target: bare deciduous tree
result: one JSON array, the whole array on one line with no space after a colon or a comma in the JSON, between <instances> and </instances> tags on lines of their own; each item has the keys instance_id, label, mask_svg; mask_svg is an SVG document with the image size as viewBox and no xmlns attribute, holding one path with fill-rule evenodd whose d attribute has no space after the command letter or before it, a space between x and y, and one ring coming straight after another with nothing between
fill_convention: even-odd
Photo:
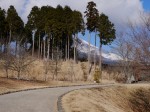
<instances>
[{"instance_id":1,"label":"bare deciduous tree","mask_svg":"<svg viewBox=\"0 0 150 112\"><path fill-rule=\"evenodd\" d=\"M47 76L48 72L51 72L53 74L52 79L52 80L56 79L57 81L58 77L57 78L58 74L61 70L61 63L62 65L61 61L62 57L62 52L57 49L59 48L53 50L54 57L53 60L49 60L48 58L44 60L44 64L45 74L45 81L47 81Z\"/></svg>"},{"instance_id":2,"label":"bare deciduous tree","mask_svg":"<svg viewBox=\"0 0 150 112\"><path fill-rule=\"evenodd\" d=\"M116 42L116 47L113 47L113 51L120 56L121 59L118 63L120 67L121 65L122 70L122 74L123 74L127 82L128 81L131 79L132 73L132 67L133 55L134 51L133 53L133 47L131 43L124 38L124 34L120 33L122 34L119 34L118 39Z\"/></svg>"},{"instance_id":3,"label":"bare deciduous tree","mask_svg":"<svg viewBox=\"0 0 150 112\"><path fill-rule=\"evenodd\" d=\"M7 79L8 78L9 78L8 74L8 70L16 71L17 73L17 79L20 79L21 73L22 72L26 70L27 70L27 68L34 60L33 58L28 55L28 53L23 50L19 49L18 54L16 57L15 55L10 53L8 55L8 53L3 56L2 64L6 72Z\"/></svg>"}]
</instances>

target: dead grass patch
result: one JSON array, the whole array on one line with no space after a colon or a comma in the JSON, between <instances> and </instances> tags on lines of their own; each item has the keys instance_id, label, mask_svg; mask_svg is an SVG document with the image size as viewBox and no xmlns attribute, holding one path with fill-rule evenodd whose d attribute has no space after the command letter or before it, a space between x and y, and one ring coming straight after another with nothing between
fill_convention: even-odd
<instances>
[{"instance_id":1,"label":"dead grass patch","mask_svg":"<svg viewBox=\"0 0 150 112\"><path fill-rule=\"evenodd\" d=\"M94 79L94 66L92 67L90 75L88 76L87 72L88 67L88 63L86 62L78 62L76 65L73 60L69 60L67 61L62 61L60 71L59 70L57 79L60 81L93 81ZM31 80L33 80L38 81L36 80L44 81L45 79L45 64L43 60L36 60L28 66L26 70L21 72L20 79ZM108 73L104 71L102 77L102 78L106 83L106 79L109 84L110 81L114 81L114 79L110 77ZM52 80L53 78L53 74L54 74L52 69L50 65L49 68L50 66L48 73L46 74L47 78L47 80ZM8 76L11 78L17 78L17 72L10 70L8 70ZM0 77L6 77L6 73L4 69L0 63Z\"/></svg>"},{"instance_id":2,"label":"dead grass patch","mask_svg":"<svg viewBox=\"0 0 150 112\"><path fill-rule=\"evenodd\" d=\"M137 84L135 85L127 85L115 86L99 88L85 89L81 90L77 90L69 93L65 95L62 99L62 103L64 108L66 112L107 112L148 112L150 111L149 108L150 97L149 96L150 92L146 92L149 91L150 91L150 88L148 84L146 85L147 84L139 85L141 84ZM137 111L140 108L144 110L138 111ZM139 87L140 89L141 87L143 92L141 92L141 88L139 91ZM144 104L142 103L140 102L144 102ZM145 110L143 109L144 107L145 109ZM137 107L138 109L136 109ZM137 105L138 104L140 105Z\"/></svg>"}]
</instances>

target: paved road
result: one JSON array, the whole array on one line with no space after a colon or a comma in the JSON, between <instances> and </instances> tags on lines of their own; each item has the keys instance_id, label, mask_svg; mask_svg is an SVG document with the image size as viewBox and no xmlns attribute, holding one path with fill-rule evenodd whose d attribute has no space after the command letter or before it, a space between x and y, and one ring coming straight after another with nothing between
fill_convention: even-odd
<instances>
[{"instance_id":1,"label":"paved road","mask_svg":"<svg viewBox=\"0 0 150 112\"><path fill-rule=\"evenodd\" d=\"M86 86L82 86L68 87L50 88L35 90L26 91L15 93L4 95L0 96L0 112L56 112L57 108L57 100L59 96L67 92L75 89L86 88L96 87L103 86L109 86L107 85L88 85Z\"/></svg>"}]
</instances>

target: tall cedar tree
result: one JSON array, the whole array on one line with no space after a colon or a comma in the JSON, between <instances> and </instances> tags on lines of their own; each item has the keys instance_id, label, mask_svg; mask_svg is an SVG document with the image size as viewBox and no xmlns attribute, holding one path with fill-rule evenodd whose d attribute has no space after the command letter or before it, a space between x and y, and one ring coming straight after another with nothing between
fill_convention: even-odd
<instances>
[{"instance_id":1,"label":"tall cedar tree","mask_svg":"<svg viewBox=\"0 0 150 112\"><path fill-rule=\"evenodd\" d=\"M36 6L34 6L31 11L29 15L28 16L28 20L26 26L26 28L30 30L30 34L33 30L37 30L38 26L40 23L39 22L40 18L39 17L39 13L40 9ZM33 40L32 37L30 37L30 40L32 40L32 56L34 55L34 49L35 45L34 47L35 43L34 44L35 41L35 37L33 37Z\"/></svg>"},{"instance_id":2,"label":"tall cedar tree","mask_svg":"<svg viewBox=\"0 0 150 112\"><path fill-rule=\"evenodd\" d=\"M44 52L43 56L45 59L46 55L46 48L47 50L47 57L49 60L50 53L49 55L50 51L50 40L52 33L53 25L55 24L54 21L54 8L50 6L43 6L42 8L41 6L41 11L42 19L41 17L43 25L43 29L45 33L46 36L47 34L47 39L46 37L43 41L44 45ZM47 40L47 45L46 43Z\"/></svg>"},{"instance_id":3,"label":"tall cedar tree","mask_svg":"<svg viewBox=\"0 0 150 112\"><path fill-rule=\"evenodd\" d=\"M7 15L6 20L9 26L9 40L8 44L9 42L8 47L8 52L9 50L9 45L12 39L16 41L16 50L15 54L17 54L17 44L18 40L19 40L23 37L19 36L21 35L22 32L23 34L24 27L24 23L20 17L19 17L17 12L15 8L13 8L15 7L11 5L7 11Z\"/></svg>"},{"instance_id":4,"label":"tall cedar tree","mask_svg":"<svg viewBox=\"0 0 150 112\"><path fill-rule=\"evenodd\" d=\"M0 52L3 50L1 49L2 47L1 48L2 44L4 44L4 40L5 32L5 23L6 25L5 16L5 10L4 10L0 8ZM5 37L5 39L6 39L6 38Z\"/></svg>"},{"instance_id":5,"label":"tall cedar tree","mask_svg":"<svg viewBox=\"0 0 150 112\"><path fill-rule=\"evenodd\" d=\"M74 42L74 62L77 62L77 49L76 46L77 48L76 42L78 37L78 33L81 32L84 36L84 20L83 20L81 12L75 10L74 12L73 10L73 28Z\"/></svg>"},{"instance_id":6,"label":"tall cedar tree","mask_svg":"<svg viewBox=\"0 0 150 112\"><path fill-rule=\"evenodd\" d=\"M88 31L89 29L89 33L94 32L95 32L95 36L96 35L96 31L97 27L98 19L99 14L97 9L96 8L96 2L95 4L92 0L91 2L88 2L88 4L86 8L86 11L84 12L85 14L86 19L87 17L87 24L86 22L87 28ZM90 35L89 37L89 46L88 61L90 65ZM95 55L94 57L94 62L95 60ZM96 43L96 39L95 37L95 41ZM89 69L91 68L89 67L88 67ZM90 71L87 72L90 73ZM88 66L90 66L89 64Z\"/></svg>"},{"instance_id":7,"label":"tall cedar tree","mask_svg":"<svg viewBox=\"0 0 150 112\"><path fill-rule=\"evenodd\" d=\"M70 57L70 38L72 34L72 29L73 31L72 26L72 22L73 12L69 6L65 6L64 9L65 23L65 28L66 42L66 59L69 59Z\"/></svg>"},{"instance_id":8,"label":"tall cedar tree","mask_svg":"<svg viewBox=\"0 0 150 112\"><path fill-rule=\"evenodd\" d=\"M116 37L115 34L116 31L114 27L114 26L113 22L112 24L108 17L107 15L106 17L106 15L102 13L103 14L100 14L98 21L98 29L100 40L100 49L99 47L100 53L100 58L99 63L100 71L102 74L101 69L101 61L102 49L102 45L106 45L111 44Z\"/></svg>"}]
</instances>

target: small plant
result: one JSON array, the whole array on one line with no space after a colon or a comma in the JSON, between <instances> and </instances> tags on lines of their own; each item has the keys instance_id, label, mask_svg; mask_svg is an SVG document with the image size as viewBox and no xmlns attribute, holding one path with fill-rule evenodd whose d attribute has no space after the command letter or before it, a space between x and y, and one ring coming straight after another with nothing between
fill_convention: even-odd
<instances>
[{"instance_id":1,"label":"small plant","mask_svg":"<svg viewBox=\"0 0 150 112\"><path fill-rule=\"evenodd\" d=\"M100 83L100 78L101 74L99 73L101 73L99 69L97 67L95 70L94 77L94 81L96 81L96 83Z\"/></svg>"},{"instance_id":2,"label":"small plant","mask_svg":"<svg viewBox=\"0 0 150 112\"><path fill-rule=\"evenodd\" d=\"M87 78L86 67L83 62L82 64L81 62L81 67L83 71L83 77L84 81L87 81Z\"/></svg>"}]
</instances>

